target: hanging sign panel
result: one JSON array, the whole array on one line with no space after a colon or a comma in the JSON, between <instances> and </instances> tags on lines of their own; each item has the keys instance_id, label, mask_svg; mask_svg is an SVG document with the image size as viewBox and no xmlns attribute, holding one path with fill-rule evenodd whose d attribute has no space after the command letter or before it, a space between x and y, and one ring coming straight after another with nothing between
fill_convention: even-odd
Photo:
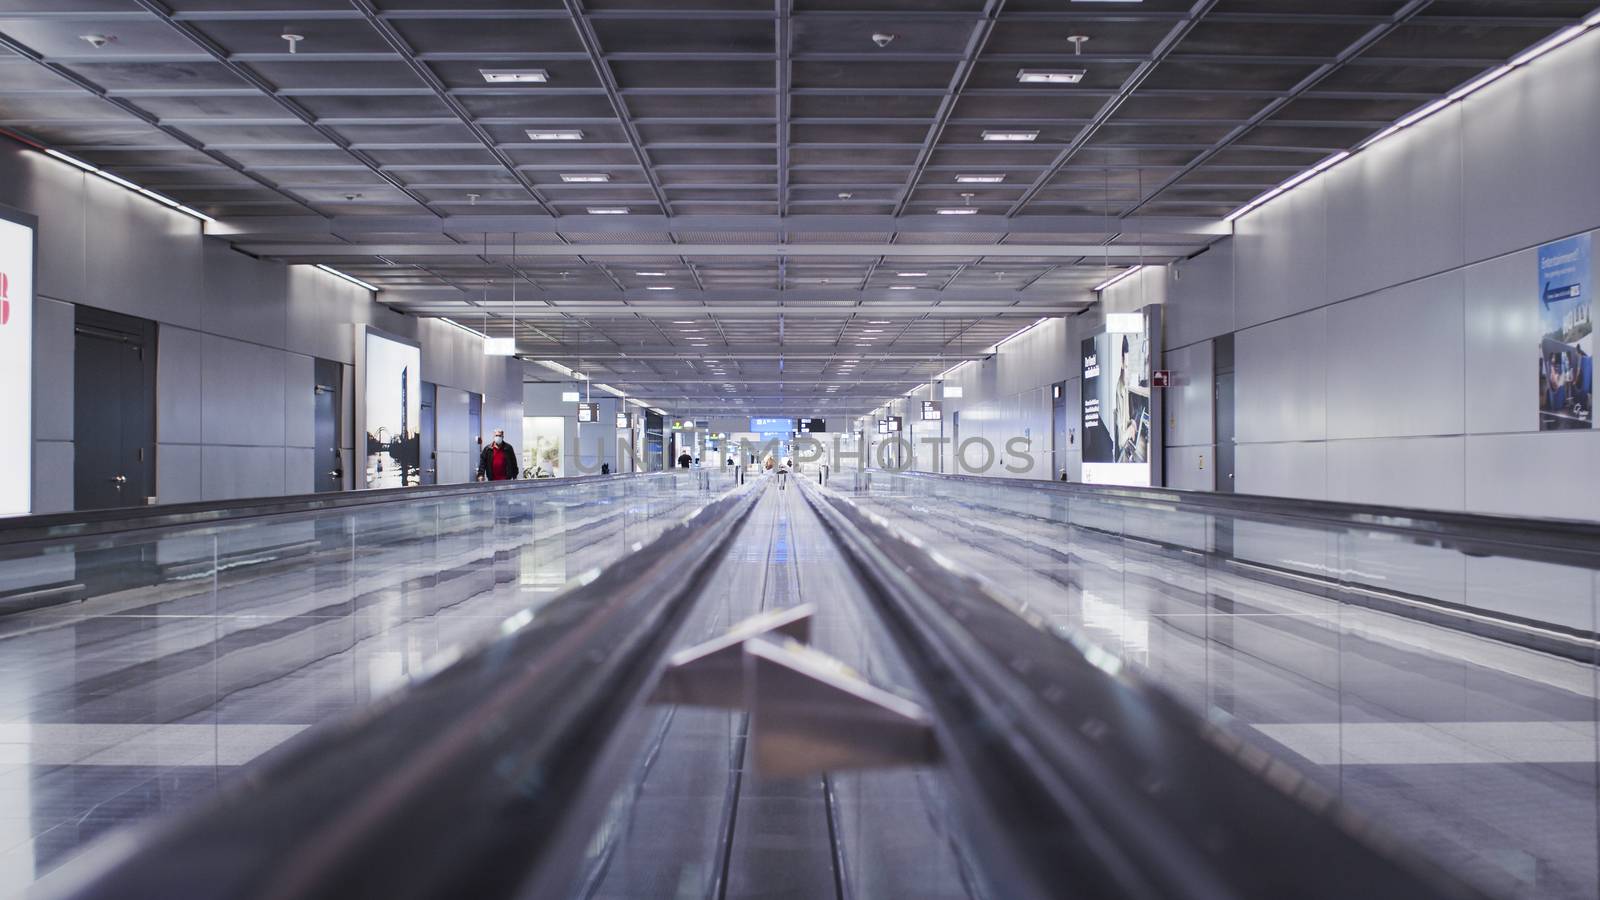
<instances>
[{"instance_id":1,"label":"hanging sign panel","mask_svg":"<svg viewBox=\"0 0 1600 900\"><path fill-rule=\"evenodd\" d=\"M32 421L32 371L35 244L35 229L32 218L9 213L0 207L0 424L0 500L0 516L26 515L31 512L33 434Z\"/></svg>"},{"instance_id":2,"label":"hanging sign panel","mask_svg":"<svg viewBox=\"0 0 1600 900\"><path fill-rule=\"evenodd\" d=\"M1592 394L1594 341L1592 320L1594 283L1591 262L1591 235L1585 234L1540 246L1537 257L1538 272L1537 299L1540 316L1539 377L1539 414L1541 431L1593 428Z\"/></svg>"}]
</instances>

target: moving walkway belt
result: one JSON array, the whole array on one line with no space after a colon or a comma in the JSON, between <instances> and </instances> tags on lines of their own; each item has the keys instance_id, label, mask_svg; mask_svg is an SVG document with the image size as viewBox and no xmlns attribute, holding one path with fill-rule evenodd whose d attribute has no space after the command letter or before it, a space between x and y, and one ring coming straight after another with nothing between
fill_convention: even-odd
<instances>
[{"instance_id":1,"label":"moving walkway belt","mask_svg":"<svg viewBox=\"0 0 1600 900\"><path fill-rule=\"evenodd\" d=\"M596 823L646 734L628 722L659 683L667 648L767 485L760 481L714 502L657 540L539 611L508 622L503 635L351 718L316 730L281 749L194 810L109 839L41 884L40 896L68 898L470 898L566 897ZM1000 898L1386 898L1467 900L1481 895L1407 853L1291 768L1210 726L1092 645L1066 642L848 500L796 479L914 668L931 703L938 754L961 789L984 871Z\"/></svg>"},{"instance_id":2,"label":"moving walkway belt","mask_svg":"<svg viewBox=\"0 0 1600 900\"><path fill-rule=\"evenodd\" d=\"M989 592L981 583L947 566L886 521L841 496L807 486L802 490L837 539L916 669L932 704L939 747L977 822L969 832L985 842L986 870L1004 897L1151 898L1395 898L1476 898L1482 894L1401 847L1289 766L1212 726L1092 643L1062 640L1042 619Z\"/></svg>"}]
</instances>

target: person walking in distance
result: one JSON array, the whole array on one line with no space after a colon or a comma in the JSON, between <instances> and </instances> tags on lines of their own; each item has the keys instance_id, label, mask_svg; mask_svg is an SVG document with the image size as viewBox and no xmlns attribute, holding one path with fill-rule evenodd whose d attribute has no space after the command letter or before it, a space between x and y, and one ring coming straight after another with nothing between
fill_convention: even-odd
<instances>
[{"instance_id":1,"label":"person walking in distance","mask_svg":"<svg viewBox=\"0 0 1600 900\"><path fill-rule=\"evenodd\" d=\"M482 450L477 475L478 481L496 481L517 479L519 470L519 462L514 448L506 442L503 429L495 429L492 442Z\"/></svg>"}]
</instances>

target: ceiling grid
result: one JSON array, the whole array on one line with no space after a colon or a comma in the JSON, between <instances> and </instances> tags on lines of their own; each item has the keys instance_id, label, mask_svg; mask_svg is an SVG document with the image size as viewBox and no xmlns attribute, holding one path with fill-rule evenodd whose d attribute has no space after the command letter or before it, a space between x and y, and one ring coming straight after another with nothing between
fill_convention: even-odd
<instances>
[{"instance_id":1,"label":"ceiling grid","mask_svg":"<svg viewBox=\"0 0 1600 900\"><path fill-rule=\"evenodd\" d=\"M261 257L331 266L381 288L379 300L418 316L460 317L468 328L511 337L511 284L518 281L516 338L523 357L581 365L598 380L677 411L861 412L910 389L1044 316L1072 315L1095 304L1093 287L1133 265L1188 258L1231 231L1224 217L1270 189L1593 13L1592 0L1133 0L187 0L0 0L0 130L76 158L215 218L207 231Z\"/></svg>"}]
</instances>

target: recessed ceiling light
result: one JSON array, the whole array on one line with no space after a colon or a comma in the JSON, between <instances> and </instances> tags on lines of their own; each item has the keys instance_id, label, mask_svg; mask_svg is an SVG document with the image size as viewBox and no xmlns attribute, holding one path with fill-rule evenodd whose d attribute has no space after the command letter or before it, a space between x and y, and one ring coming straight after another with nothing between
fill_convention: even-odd
<instances>
[{"instance_id":1,"label":"recessed ceiling light","mask_svg":"<svg viewBox=\"0 0 1600 900\"><path fill-rule=\"evenodd\" d=\"M674 286L658 285L651 285L646 288L647 290L654 291L670 291L674 290Z\"/></svg>"},{"instance_id":2,"label":"recessed ceiling light","mask_svg":"<svg viewBox=\"0 0 1600 900\"><path fill-rule=\"evenodd\" d=\"M665 277L667 273L656 271L640 271L635 273L636 276L643 277Z\"/></svg>"},{"instance_id":3,"label":"recessed ceiling light","mask_svg":"<svg viewBox=\"0 0 1600 900\"><path fill-rule=\"evenodd\" d=\"M1039 131L996 131L986 130L981 133L982 140L989 142L1032 142L1038 137Z\"/></svg>"},{"instance_id":4,"label":"recessed ceiling light","mask_svg":"<svg viewBox=\"0 0 1600 900\"><path fill-rule=\"evenodd\" d=\"M602 173L595 173L593 174L563 174L560 176L562 181L568 183L605 183L610 181L611 175Z\"/></svg>"},{"instance_id":5,"label":"recessed ceiling light","mask_svg":"<svg viewBox=\"0 0 1600 900\"><path fill-rule=\"evenodd\" d=\"M918 288L913 285L891 285L889 289L899 291L915 290Z\"/></svg>"},{"instance_id":6,"label":"recessed ceiling light","mask_svg":"<svg viewBox=\"0 0 1600 900\"><path fill-rule=\"evenodd\" d=\"M532 141L582 141L584 136L583 131L574 129L565 129L563 130L529 130L525 133Z\"/></svg>"},{"instance_id":7,"label":"recessed ceiling light","mask_svg":"<svg viewBox=\"0 0 1600 900\"><path fill-rule=\"evenodd\" d=\"M542 69L480 69L481 74L487 83L546 83L549 79L547 70Z\"/></svg>"},{"instance_id":8,"label":"recessed ceiling light","mask_svg":"<svg viewBox=\"0 0 1600 900\"><path fill-rule=\"evenodd\" d=\"M959 183L993 184L1002 183L1006 179L1006 175L1002 174L974 174L972 175L956 175L955 181Z\"/></svg>"},{"instance_id":9,"label":"recessed ceiling light","mask_svg":"<svg viewBox=\"0 0 1600 900\"><path fill-rule=\"evenodd\" d=\"M876 325L881 324L891 324L891 320L871 320L867 323Z\"/></svg>"},{"instance_id":10,"label":"recessed ceiling light","mask_svg":"<svg viewBox=\"0 0 1600 900\"><path fill-rule=\"evenodd\" d=\"M1045 83L1050 84L1075 84L1081 82L1087 71L1081 69L1059 70L1023 69L1018 72L1018 81L1027 84Z\"/></svg>"},{"instance_id":11,"label":"recessed ceiling light","mask_svg":"<svg viewBox=\"0 0 1600 900\"><path fill-rule=\"evenodd\" d=\"M694 320L674 320L672 324L694 324Z\"/></svg>"},{"instance_id":12,"label":"recessed ceiling light","mask_svg":"<svg viewBox=\"0 0 1600 900\"><path fill-rule=\"evenodd\" d=\"M589 215L625 215L629 213L629 208L625 207L590 207L586 209Z\"/></svg>"},{"instance_id":13,"label":"recessed ceiling light","mask_svg":"<svg viewBox=\"0 0 1600 900\"><path fill-rule=\"evenodd\" d=\"M926 272L899 272L896 277L909 278L919 278L928 276Z\"/></svg>"},{"instance_id":14,"label":"recessed ceiling light","mask_svg":"<svg viewBox=\"0 0 1600 900\"><path fill-rule=\"evenodd\" d=\"M980 211L976 208L966 207L960 208L942 208L935 210L938 215L971 215L976 214Z\"/></svg>"},{"instance_id":15,"label":"recessed ceiling light","mask_svg":"<svg viewBox=\"0 0 1600 900\"><path fill-rule=\"evenodd\" d=\"M882 333L883 329L864 329L863 333L871 334L875 334Z\"/></svg>"}]
</instances>

